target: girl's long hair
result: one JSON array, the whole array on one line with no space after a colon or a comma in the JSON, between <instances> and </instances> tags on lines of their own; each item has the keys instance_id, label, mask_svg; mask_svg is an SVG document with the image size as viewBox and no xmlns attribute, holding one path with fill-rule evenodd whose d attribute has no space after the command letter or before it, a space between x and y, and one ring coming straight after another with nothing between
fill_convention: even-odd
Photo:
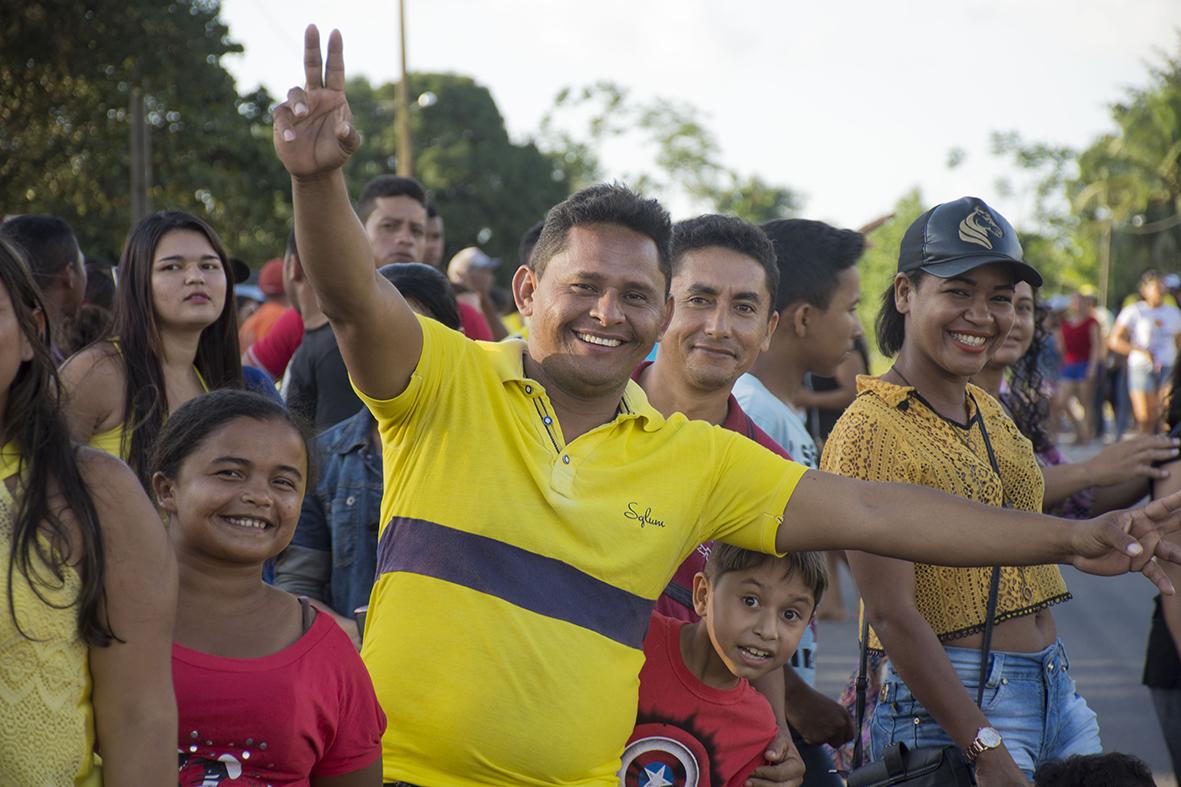
<instances>
[{"instance_id":1,"label":"girl's long hair","mask_svg":"<svg viewBox=\"0 0 1181 787\"><path fill-rule=\"evenodd\" d=\"M1032 341L1026 352L1010 366L1008 371L1009 391L1001 397L1020 432L1032 441L1035 453L1041 453L1051 448L1053 444L1047 427L1050 407L1050 395L1041 363L1049 338L1045 323L1048 312L1038 299L1038 293L1034 289L1034 328Z\"/></svg>"},{"instance_id":2,"label":"girl's long hair","mask_svg":"<svg viewBox=\"0 0 1181 787\"><path fill-rule=\"evenodd\" d=\"M105 646L115 638L108 615L101 612L105 595L105 558L103 537L96 509L78 466L75 447L61 412L62 389L51 354L38 320L46 314L42 298L19 251L0 239L0 284L8 292L20 330L33 348L33 359L22 362L7 392L0 443L16 442L21 456L16 481L11 550L6 579L8 610L19 631L13 592L18 573L44 603L60 609L76 605L79 635L88 645ZM82 582L77 597L61 606L48 600L44 591L65 586L67 565L75 567ZM61 512L68 511L70 523L63 521Z\"/></svg>"},{"instance_id":3,"label":"girl's long hair","mask_svg":"<svg viewBox=\"0 0 1181 787\"><path fill-rule=\"evenodd\" d=\"M118 338L126 374L123 441L130 466L146 489L150 488L150 457L157 437L167 417L167 398L160 356L162 349L151 285L154 254L160 241L166 233L177 230L190 230L200 233L207 239L220 260L226 280L225 301L217 320L202 331L194 364L210 390L243 387L231 271L227 253L215 231L198 217L179 211L164 211L146 217L138 224L129 237L121 259L110 335Z\"/></svg>"}]
</instances>

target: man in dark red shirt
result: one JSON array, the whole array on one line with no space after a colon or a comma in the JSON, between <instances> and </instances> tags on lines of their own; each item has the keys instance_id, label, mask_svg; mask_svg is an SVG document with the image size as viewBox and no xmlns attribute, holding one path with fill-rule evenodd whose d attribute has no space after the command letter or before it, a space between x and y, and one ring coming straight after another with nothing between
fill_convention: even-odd
<instances>
[{"instance_id":1,"label":"man in dark red shirt","mask_svg":"<svg viewBox=\"0 0 1181 787\"><path fill-rule=\"evenodd\" d=\"M760 228L732 217L705 215L674 225L671 250L673 275L669 292L675 303L673 317L660 342L655 361L643 364L633 375L657 410L668 417L677 412L739 432L781 456L789 455L744 412L731 392L736 381L753 366L760 353L768 348L779 318L774 305L780 274L773 245ZM804 737L821 740L848 715L839 704L814 690L788 666L761 679L755 686L769 699L781 726L789 719L804 729ZM703 544L683 562L655 606L659 613L683 620L696 621L690 598L693 576L704 568L711 544ZM798 741L809 768L806 784L824 785L831 762L817 756L820 747Z\"/></svg>"}]
</instances>

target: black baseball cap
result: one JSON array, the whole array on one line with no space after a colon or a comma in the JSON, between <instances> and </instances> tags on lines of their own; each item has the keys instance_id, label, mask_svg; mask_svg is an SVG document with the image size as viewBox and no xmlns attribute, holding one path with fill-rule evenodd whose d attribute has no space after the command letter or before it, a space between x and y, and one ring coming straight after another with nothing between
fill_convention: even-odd
<instances>
[{"instance_id":1,"label":"black baseball cap","mask_svg":"<svg viewBox=\"0 0 1181 787\"><path fill-rule=\"evenodd\" d=\"M907 230L901 243L898 267L899 272L922 271L941 278L951 278L984 265L999 263L1010 266L1019 281L1024 281L1035 287L1041 287L1043 280L1037 270L1023 260L1023 252L1016 232L1008 221L978 197L963 197L957 200L937 205L920 216Z\"/></svg>"}]
</instances>

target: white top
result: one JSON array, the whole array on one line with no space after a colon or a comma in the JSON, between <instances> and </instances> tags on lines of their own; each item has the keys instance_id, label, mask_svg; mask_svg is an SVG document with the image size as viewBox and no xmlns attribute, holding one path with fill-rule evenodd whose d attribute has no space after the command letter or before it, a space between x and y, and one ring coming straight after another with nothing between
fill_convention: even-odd
<instances>
[{"instance_id":1,"label":"white top","mask_svg":"<svg viewBox=\"0 0 1181 787\"><path fill-rule=\"evenodd\" d=\"M737 380L732 391L739 404L755 423L789 453L794 460L812 469L818 468L819 454L815 442L806 426L806 412L794 408L769 391L754 374L747 373Z\"/></svg>"},{"instance_id":2,"label":"white top","mask_svg":"<svg viewBox=\"0 0 1181 787\"><path fill-rule=\"evenodd\" d=\"M1116 321L1117 328L1128 327L1131 345L1138 350L1146 350L1151 353L1152 361L1158 369L1173 365L1176 357L1175 337L1181 330L1181 309L1169 304L1164 304L1152 309L1143 300L1123 308ZM1151 363L1145 352L1133 352L1129 357L1129 363L1139 366L1147 366Z\"/></svg>"}]
</instances>

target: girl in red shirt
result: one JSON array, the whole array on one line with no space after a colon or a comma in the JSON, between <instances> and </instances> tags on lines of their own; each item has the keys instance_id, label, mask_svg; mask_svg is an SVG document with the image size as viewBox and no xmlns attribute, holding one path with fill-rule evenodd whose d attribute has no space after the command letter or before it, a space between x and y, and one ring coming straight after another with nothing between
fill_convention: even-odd
<instances>
[{"instance_id":1,"label":"girl in red shirt","mask_svg":"<svg viewBox=\"0 0 1181 787\"><path fill-rule=\"evenodd\" d=\"M263 563L283 550L292 538L311 470L306 438L281 405L254 393L224 389L193 399L174 412L160 434L154 455L152 485L160 506L170 517L169 531L178 560L180 583L172 662L179 717L179 787L290 785L332 785L336 787L378 787L381 782L380 742L385 723L368 675L351 641L329 616L321 616L303 600L265 584L261 578Z\"/></svg>"}]
</instances>

